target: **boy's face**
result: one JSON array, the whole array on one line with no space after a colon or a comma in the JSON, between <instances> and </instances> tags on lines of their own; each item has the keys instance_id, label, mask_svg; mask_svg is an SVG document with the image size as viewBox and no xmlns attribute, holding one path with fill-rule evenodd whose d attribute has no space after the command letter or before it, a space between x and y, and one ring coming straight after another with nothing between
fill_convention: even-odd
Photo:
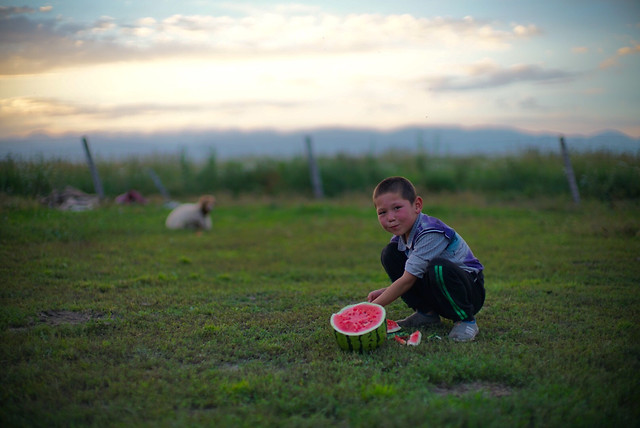
<instances>
[{"instance_id":1,"label":"boy's face","mask_svg":"<svg viewBox=\"0 0 640 428\"><path fill-rule=\"evenodd\" d=\"M404 199L399 193L386 193L378 196L374 200L379 222L385 230L397 236L403 236L406 240L416 220L422 209L422 199L418 196L413 204L408 200Z\"/></svg>"}]
</instances>

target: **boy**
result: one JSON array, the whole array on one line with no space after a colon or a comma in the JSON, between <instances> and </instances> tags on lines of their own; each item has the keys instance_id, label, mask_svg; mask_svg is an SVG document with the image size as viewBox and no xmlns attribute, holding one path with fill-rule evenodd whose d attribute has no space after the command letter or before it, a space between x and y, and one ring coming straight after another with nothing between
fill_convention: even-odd
<instances>
[{"instance_id":1,"label":"boy","mask_svg":"<svg viewBox=\"0 0 640 428\"><path fill-rule=\"evenodd\" d=\"M397 322L400 326L410 328L439 325L441 316L454 321L454 326L449 335L452 340L465 342L473 340L479 331L474 315L482 308L485 298L483 266L473 254L466 242L451 228L438 219L422 213L423 202L410 181L402 177L390 177L379 183L373 192L373 200L381 227L394 235L389 244L382 250L381 263L392 282L390 286L370 292L366 300L385 306L401 297L406 304L415 311L411 316Z\"/></svg>"}]
</instances>

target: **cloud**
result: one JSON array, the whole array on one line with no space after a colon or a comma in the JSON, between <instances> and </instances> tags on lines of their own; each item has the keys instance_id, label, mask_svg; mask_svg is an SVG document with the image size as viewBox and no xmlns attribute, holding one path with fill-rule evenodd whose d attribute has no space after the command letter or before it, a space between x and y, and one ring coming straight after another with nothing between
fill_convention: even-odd
<instances>
[{"instance_id":1,"label":"cloud","mask_svg":"<svg viewBox=\"0 0 640 428\"><path fill-rule=\"evenodd\" d=\"M584 46L577 46L572 48L572 52L576 54L584 54L589 52L588 48Z\"/></svg>"},{"instance_id":2,"label":"cloud","mask_svg":"<svg viewBox=\"0 0 640 428\"><path fill-rule=\"evenodd\" d=\"M527 111L527 114L535 112L540 112L547 111L548 108L540 104L539 99L533 96L527 96L522 98L516 99L512 96L508 97L500 97L495 99L494 102L495 106L501 110L509 113L519 110Z\"/></svg>"},{"instance_id":3,"label":"cloud","mask_svg":"<svg viewBox=\"0 0 640 428\"><path fill-rule=\"evenodd\" d=\"M525 82L544 83L559 83L568 81L578 77L575 73L568 72L556 69L546 69L537 65L519 64L513 65L509 67L502 67L490 61L484 61L471 65L466 68L466 75L460 76L441 76L428 79L429 89L436 92L451 91L463 91L492 88L506 86L512 84Z\"/></svg>"},{"instance_id":4,"label":"cloud","mask_svg":"<svg viewBox=\"0 0 640 428\"><path fill-rule=\"evenodd\" d=\"M275 119L284 116L291 118L296 117L295 125L302 126L300 122L309 119L298 115L309 105L294 101L256 99L214 102L120 102L105 104L86 102L75 102L54 98L36 98L21 97L10 99L0 100L0 127L3 131L3 135L28 135L34 132L45 132L49 134L74 133L90 133L97 130L149 132L182 129L209 129L213 127L224 128L253 129L257 127L247 125L248 118L258 120L258 128L272 127ZM304 123L310 127L314 122Z\"/></svg>"},{"instance_id":5,"label":"cloud","mask_svg":"<svg viewBox=\"0 0 640 428\"><path fill-rule=\"evenodd\" d=\"M145 17L129 22L122 22L110 17L102 17L93 23L80 23L63 18L45 19L33 14L36 10L29 8L0 8L0 74L4 75L46 72L52 69L87 64L151 60L160 58L209 57L214 58L256 56L358 53L386 50L395 51L427 51L437 49L468 49L480 52L509 49L515 41L535 36L542 32L534 25L513 23L505 27L468 17L461 19L436 17L422 18L406 14L357 14L339 15L322 12L318 9L305 6L280 6L266 9L239 9L246 13L240 16L214 15L173 15L160 19Z\"/></svg>"},{"instance_id":6,"label":"cloud","mask_svg":"<svg viewBox=\"0 0 640 428\"><path fill-rule=\"evenodd\" d=\"M526 26L518 24L512 24L513 30L513 34L519 37L530 37L535 36L541 34L541 30L536 26L532 24L526 25Z\"/></svg>"},{"instance_id":7,"label":"cloud","mask_svg":"<svg viewBox=\"0 0 640 428\"><path fill-rule=\"evenodd\" d=\"M26 115L41 115L55 117L85 115L115 118L128 116L132 114L149 114L171 112L188 112L214 110L229 110L251 108L262 108L267 107L290 108L296 107L300 103L292 102L276 102L264 100L255 100L209 103L190 103L180 104L172 103L168 104L160 103L132 103L112 105L91 105L66 101L52 98L26 97L16 97L0 100L0 114L13 116Z\"/></svg>"},{"instance_id":8,"label":"cloud","mask_svg":"<svg viewBox=\"0 0 640 428\"><path fill-rule=\"evenodd\" d=\"M0 113L4 116L31 115L48 115L53 116L77 114L78 109L71 105L53 99L41 98L18 97L0 100Z\"/></svg>"},{"instance_id":9,"label":"cloud","mask_svg":"<svg viewBox=\"0 0 640 428\"><path fill-rule=\"evenodd\" d=\"M525 110L532 110L534 111L539 110L543 110L542 106L539 104L538 100L534 97L527 97L521 100L520 100L518 104L520 108L524 109Z\"/></svg>"},{"instance_id":10,"label":"cloud","mask_svg":"<svg viewBox=\"0 0 640 428\"><path fill-rule=\"evenodd\" d=\"M0 19L8 17L13 15L17 15L30 13L34 13L35 9L28 7L1 6L0 7Z\"/></svg>"},{"instance_id":11,"label":"cloud","mask_svg":"<svg viewBox=\"0 0 640 428\"><path fill-rule=\"evenodd\" d=\"M31 14L36 12L36 9L29 7L4 6L3 6L0 6L0 20L14 15ZM37 9L37 11L42 12L50 12L54 8L51 6L42 6Z\"/></svg>"},{"instance_id":12,"label":"cloud","mask_svg":"<svg viewBox=\"0 0 640 428\"><path fill-rule=\"evenodd\" d=\"M600 87L591 87L582 91L583 94L591 96L592 95L600 95L606 92L604 88Z\"/></svg>"},{"instance_id":13,"label":"cloud","mask_svg":"<svg viewBox=\"0 0 640 428\"><path fill-rule=\"evenodd\" d=\"M120 52L116 55L109 55L116 45L108 40L96 41L90 34L87 28L70 23L60 23L56 20L47 20L37 21L20 16L7 18L0 20L0 74L4 75L37 73L59 67L80 63L90 63L120 56Z\"/></svg>"},{"instance_id":14,"label":"cloud","mask_svg":"<svg viewBox=\"0 0 640 428\"><path fill-rule=\"evenodd\" d=\"M632 46L626 46L619 48L614 56L608 58L600 63L600 69L605 69L620 65L620 59L626 56L640 53L640 44L634 41L630 41Z\"/></svg>"}]
</instances>

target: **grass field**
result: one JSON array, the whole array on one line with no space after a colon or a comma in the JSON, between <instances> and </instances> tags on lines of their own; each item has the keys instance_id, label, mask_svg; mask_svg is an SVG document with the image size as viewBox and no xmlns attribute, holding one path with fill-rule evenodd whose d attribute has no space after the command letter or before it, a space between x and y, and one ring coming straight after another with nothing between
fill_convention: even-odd
<instances>
[{"instance_id":1,"label":"grass field","mask_svg":"<svg viewBox=\"0 0 640 428\"><path fill-rule=\"evenodd\" d=\"M442 339L426 339L417 347L403 347L391 341L369 354L351 354L336 347L328 317L347 304L363 301L369 290L388 285L378 255L389 237L379 226L368 197L360 196L323 202L223 198L213 214L214 230L199 236L192 232L165 230L163 223L168 211L158 203L141 206L107 205L91 212L60 212L20 198L0 198L0 353L1 375L0 425L4 427L106 426L361 427L602 427L639 426L640 320L640 209L637 202L600 203L586 200L579 208L560 200L495 201L475 195L426 196L424 211L456 227L486 267L487 302L478 316L480 334L474 343L453 343L445 338L452 323L422 333L437 333ZM390 318L400 319L410 312L396 301L386 309Z\"/></svg>"}]
</instances>

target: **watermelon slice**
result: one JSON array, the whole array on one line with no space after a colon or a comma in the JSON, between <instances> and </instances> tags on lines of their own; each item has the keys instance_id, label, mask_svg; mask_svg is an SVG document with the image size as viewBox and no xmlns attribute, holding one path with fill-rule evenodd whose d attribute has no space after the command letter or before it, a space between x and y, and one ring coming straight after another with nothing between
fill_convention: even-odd
<instances>
[{"instance_id":1,"label":"watermelon slice","mask_svg":"<svg viewBox=\"0 0 640 428\"><path fill-rule=\"evenodd\" d=\"M365 302L344 307L341 311L331 316L330 323L333 328L337 343L342 349L346 350L363 352L375 349L386 341L386 311L381 305Z\"/></svg>"},{"instance_id":2,"label":"watermelon slice","mask_svg":"<svg viewBox=\"0 0 640 428\"><path fill-rule=\"evenodd\" d=\"M393 337L395 341L403 345L406 345L407 343L407 341L401 337L397 335L394 335Z\"/></svg>"},{"instance_id":3,"label":"watermelon slice","mask_svg":"<svg viewBox=\"0 0 640 428\"><path fill-rule=\"evenodd\" d=\"M401 330L401 328L397 322L389 319L386 320L387 324L387 333L393 333L397 331Z\"/></svg>"},{"instance_id":4,"label":"watermelon slice","mask_svg":"<svg viewBox=\"0 0 640 428\"><path fill-rule=\"evenodd\" d=\"M411 334L409 338L406 342L406 344L412 346L416 346L420 343L422 336L421 332L418 330Z\"/></svg>"},{"instance_id":5,"label":"watermelon slice","mask_svg":"<svg viewBox=\"0 0 640 428\"><path fill-rule=\"evenodd\" d=\"M410 335L406 333L402 333L389 335L389 338L394 340L399 343L403 345L417 346L420 343L422 336L421 332L417 330Z\"/></svg>"}]
</instances>

